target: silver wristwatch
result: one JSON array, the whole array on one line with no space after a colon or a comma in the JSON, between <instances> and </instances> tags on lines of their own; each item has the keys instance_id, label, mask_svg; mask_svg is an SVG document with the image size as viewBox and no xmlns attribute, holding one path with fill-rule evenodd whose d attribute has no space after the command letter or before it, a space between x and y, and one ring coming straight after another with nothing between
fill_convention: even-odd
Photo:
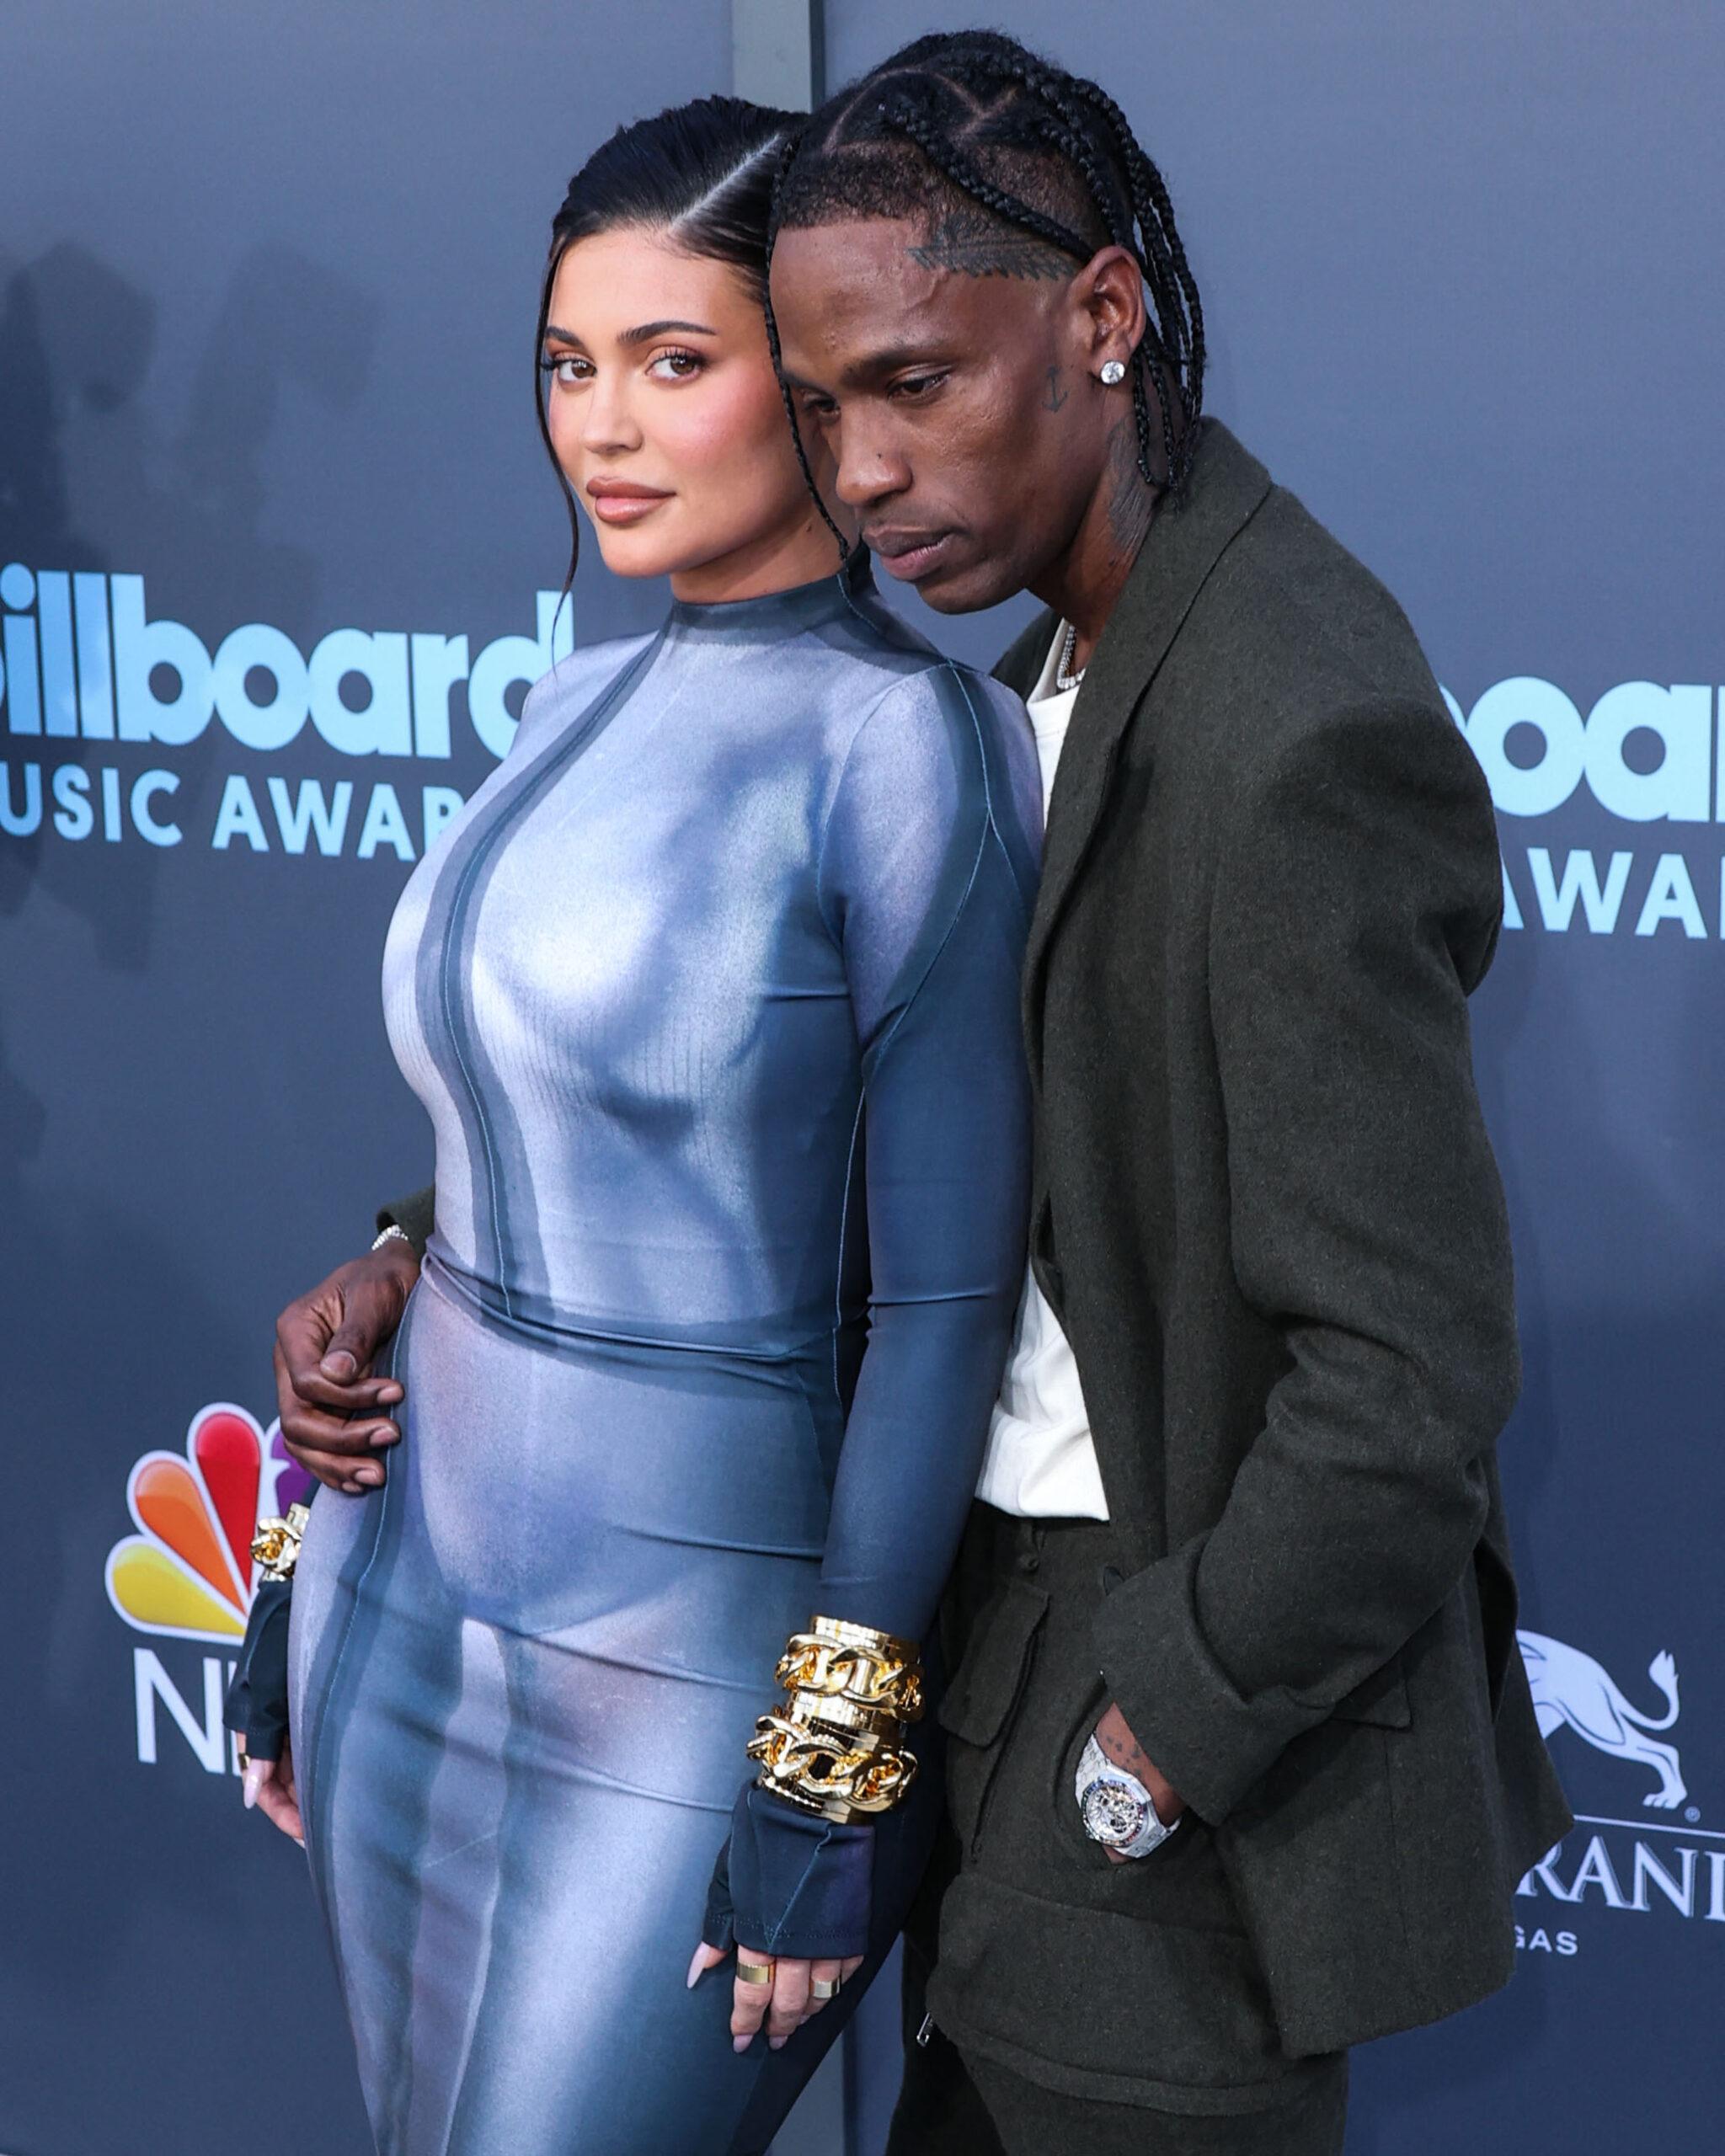
<instances>
[{"instance_id":1,"label":"silver wristwatch","mask_svg":"<svg viewBox=\"0 0 1725 2156\"><path fill-rule=\"evenodd\" d=\"M1164 1825L1156 1813L1151 1792L1137 1777L1109 1759L1093 1734L1084 1747L1075 1776L1075 1789L1085 1830L1089 1838L1134 1860L1154 1851L1177 1830L1180 1820Z\"/></svg>"}]
</instances>

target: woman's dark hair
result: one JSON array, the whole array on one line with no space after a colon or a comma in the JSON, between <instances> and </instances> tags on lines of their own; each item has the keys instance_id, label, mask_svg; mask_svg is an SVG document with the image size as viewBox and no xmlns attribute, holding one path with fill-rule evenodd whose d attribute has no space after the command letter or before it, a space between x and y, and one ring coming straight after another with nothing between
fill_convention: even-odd
<instances>
[{"instance_id":1,"label":"woman's dark hair","mask_svg":"<svg viewBox=\"0 0 1725 2156\"><path fill-rule=\"evenodd\" d=\"M579 516L574 496L558 461L548 427L542 357L553 286L559 263L569 245L601 232L633 227L664 233L687 253L733 265L765 297L769 218L775 178L806 116L725 97L708 97L664 111L619 129L574 176L554 220L539 304L535 345L535 402L539 430L565 497L573 537L565 595L574 582L579 542Z\"/></svg>"},{"instance_id":2,"label":"woman's dark hair","mask_svg":"<svg viewBox=\"0 0 1725 2156\"><path fill-rule=\"evenodd\" d=\"M1068 73L1000 32L979 30L927 35L903 49L823 105L782 159L767 243L768 263L778 231L861 217L924 218L933 227L983 213L1015 232L1024 258L1059 250L1043 275L1057 273L1059 256L1085 262L1103 245L1119 244L1138 260L1150 302L1149 321L1131 371L1140 471L1147 483L1179 491L1189 470L1202 405L1204 341L1202 307L1162 174L1139 144L1119 105L1093 82ZM1151 456L1150 397L1157 403L1162 460L1160 477ZM768 302L768 329L776 365L780 348Z\"/></svg>"}]
</instances>

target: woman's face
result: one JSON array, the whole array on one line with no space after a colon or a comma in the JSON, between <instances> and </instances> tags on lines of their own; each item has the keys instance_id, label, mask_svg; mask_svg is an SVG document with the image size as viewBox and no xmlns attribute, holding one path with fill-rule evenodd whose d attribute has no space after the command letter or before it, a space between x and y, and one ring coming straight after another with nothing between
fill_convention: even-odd
<instances>
[{"instance_id":1,"label":"woman's face","mask_svg":"<svg viewBox=\"0 0 1725 2156\"><path fill-rule=\"evenodd\" d=\"M567 248L554 274L542 360L548 369L547 424L556 456L612 571L631 577L670 574L676 597L701 601L745 597L815 579L836 566L836 547L809 495L796 456L768 348L761 304L741 273L727 264L686 254L654 231L631 227L592 236ZM820 442L809 442L817 478L824 478Z\"/></svg>"}]
</instances>

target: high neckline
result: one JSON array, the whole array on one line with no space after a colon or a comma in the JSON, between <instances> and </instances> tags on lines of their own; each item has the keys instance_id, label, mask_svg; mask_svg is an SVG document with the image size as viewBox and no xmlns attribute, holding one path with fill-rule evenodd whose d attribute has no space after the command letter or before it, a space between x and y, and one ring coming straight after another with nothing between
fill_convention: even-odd
<instances>
[{"instance_id":1,"label":"high neckline","mask_svg":"<svg viewBox=\"0 0 1725 2156\"><path fill-rule=\"evenodd\" d=\"M806 584L734 600L702 602L673 600L668 619L670 628L689 635L777 635L843 616L874 590L868 551L860 545L852 548L846 563L835 573Z\"/></svg>"}]
</instances>

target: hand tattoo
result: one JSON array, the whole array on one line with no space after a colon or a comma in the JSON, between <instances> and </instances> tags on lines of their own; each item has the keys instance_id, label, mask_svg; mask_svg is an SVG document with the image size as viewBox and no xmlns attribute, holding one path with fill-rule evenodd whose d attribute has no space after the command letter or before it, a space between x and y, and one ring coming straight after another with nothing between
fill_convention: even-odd
<instances>
[{"instance_id":1,"label":"hand tattoo","mask_svg":"<svg viewBox=\"0 0 1725 2156\"><path fill-rule=\"evenodd\" d=\"M1097 1726L1094 1736L1103 1751L1116 1764L1134 1774L1149 1789L1164 1824L1172 1824L1185 1808L1183 1801L1145 1752L1115 1703L1111 1705Z\"/></svg>"}]
</instances>

